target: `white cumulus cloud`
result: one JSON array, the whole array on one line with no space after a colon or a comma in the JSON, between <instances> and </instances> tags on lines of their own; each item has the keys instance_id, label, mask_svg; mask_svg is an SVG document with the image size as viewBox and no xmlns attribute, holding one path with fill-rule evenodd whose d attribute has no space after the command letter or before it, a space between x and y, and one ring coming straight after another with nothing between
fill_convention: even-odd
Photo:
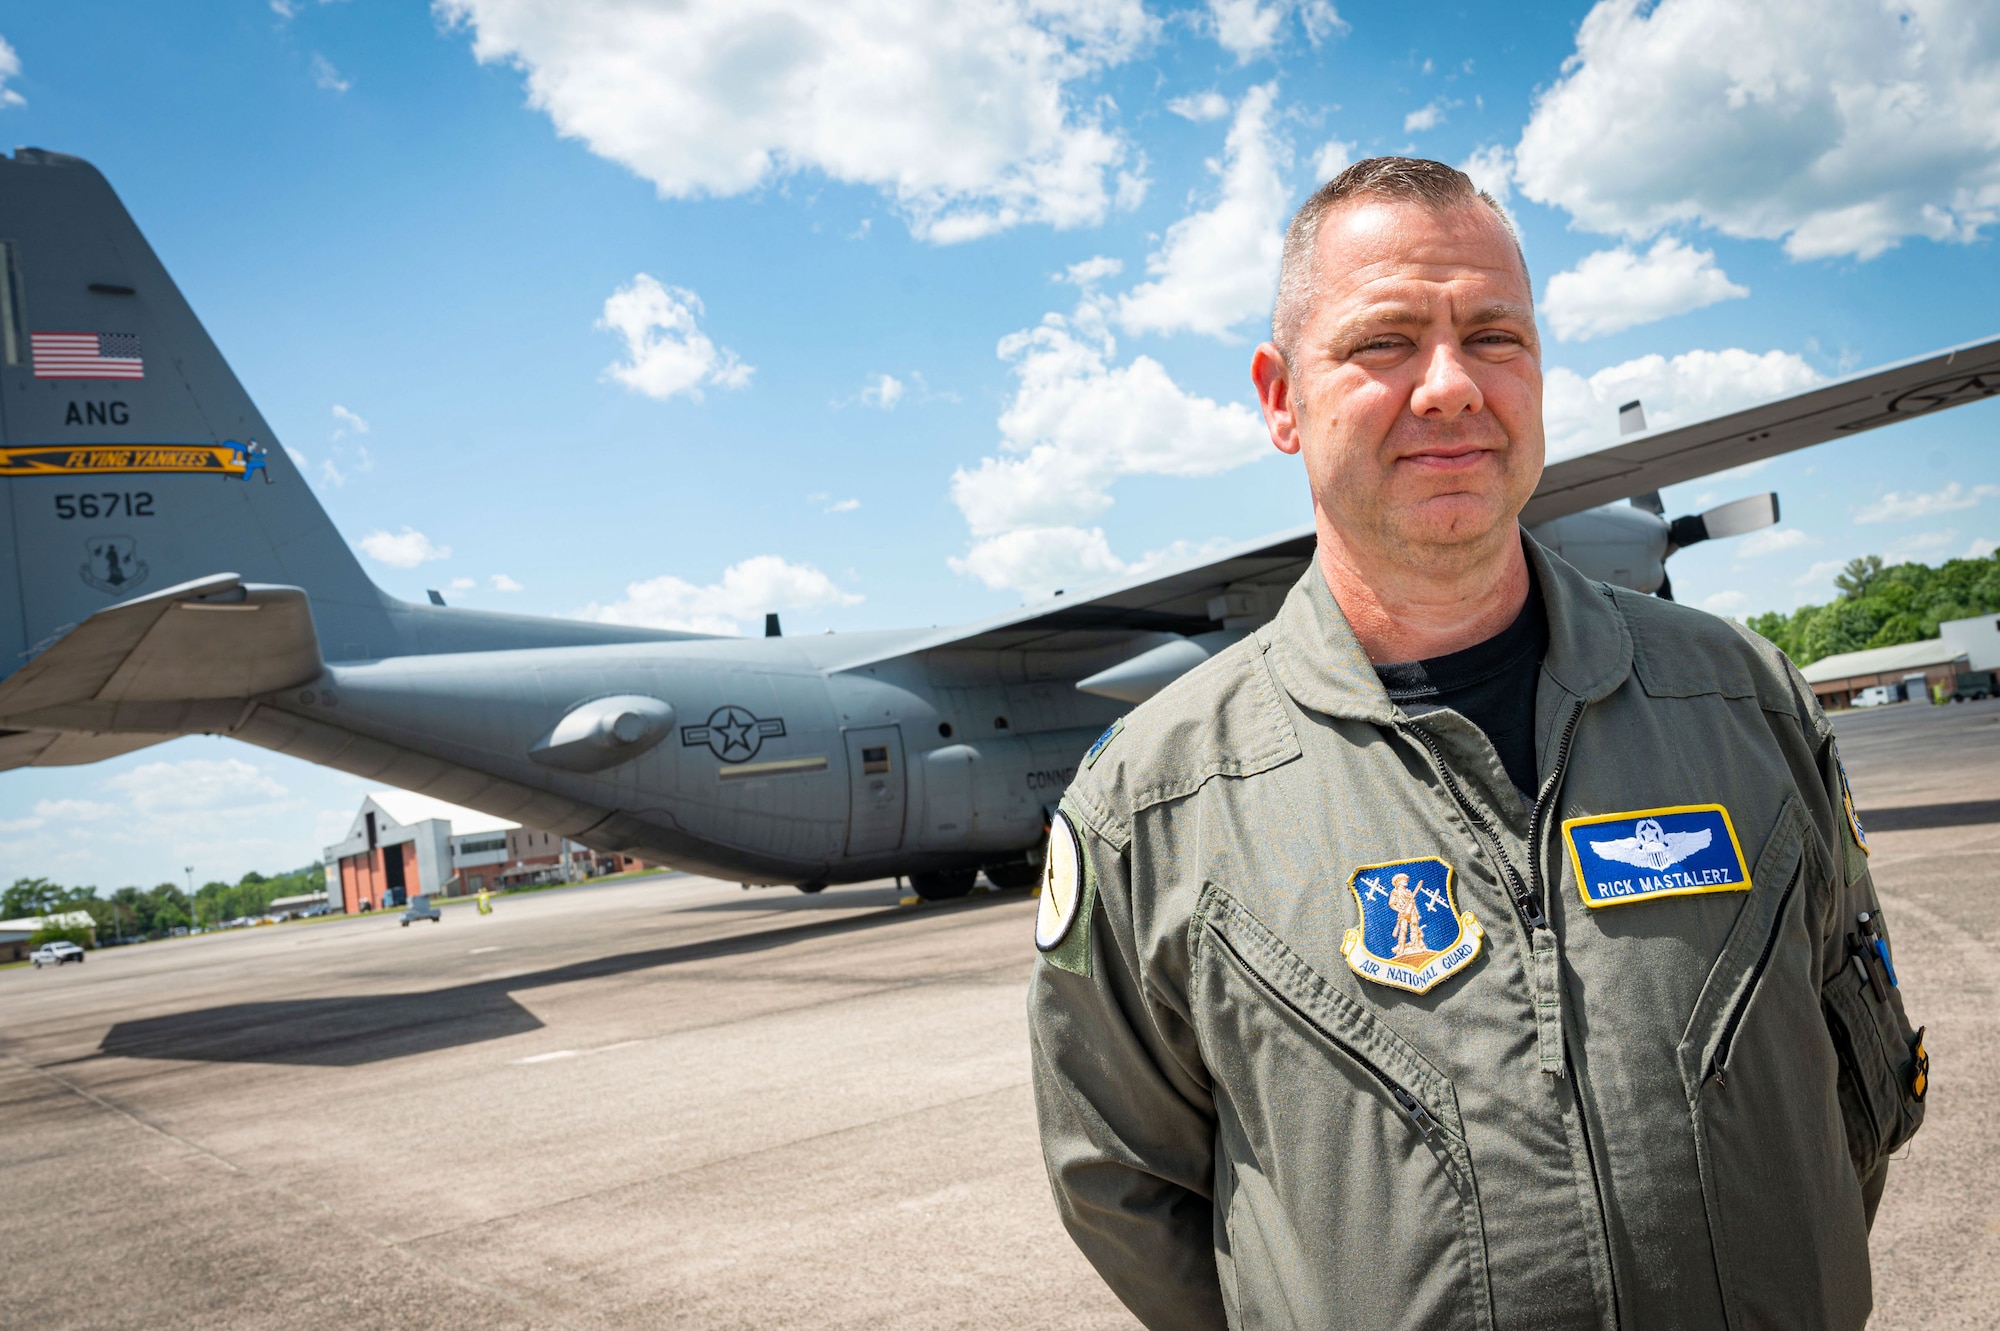
<instances>
[{"instance_id":1,"label":"white cumulus cloud","mask_svg":"<svg viewBox=\"0 0 2000 1331\"><path fill-rule=\"evenodd\" d=\"M1268 315L1274 293L1290 194L1282 175L1290 154L1270 129L1276 85L1252 87L1238 107L1219 167L1221 195L1210 208L1189 214L1169 227L1160 249L1147 258L1150 279L1122 296L1118 303L1118 321L1130 332L1194 331L1222 337L1248 318Z\"/></svg>"},{"instance_id":2,"label":"white cumulus cloud","mask_svg":"<svg viewBox=\"0 0 2000 1331\"><path fill-rule=\"evenodd\" d=\"M1739 612L1747 607L1750 603L1748 596L1742 592L1734 589L1716 592L1704 598L1701 603L1702 608L1716 614L1726 615Z\"/></svg>"},{"instance_id":3,"label":"white cumulus cloud","mask_svg":"<svg viewBox=\"0 0 2000 1331\"><path fill-rule=\"evenodd\" d=\"M1087 291L1093 289L1104 280L1122 273L1123 261L1108 256L1095 256L1089 259L1068 265L1062 274L1056 275L1052 280L1065 281Z\"/></svg>"},{"instance_id":4,"label":"white cumulus cloud","mask_svg":"<svg viewBox=\"0 0 2000 1331\"><path fill-rule=\"evenodd\" d=\"M1166 106L1169 112L1191 121L1200 122L1220 120L1229 114L1229 101L1220 93L1212 89L1196 94L1191 94L1169 100Z\"/></svg>"},{"instance_id":5,"label":"white cumulus cloud","mask_svg":"<svg viewBox=\"0 0 2000 1331\"><path fill-rule=\"evenodd\" d=\"M1956 480L1935 492L1891 492L1860 509L1853 518L1856 523L1875 523L1928 518L1947 512L1971 508L1990 498L2000 497L2000 485L1981 484L1968 487Z\"/></svg>"},{"instance_id":6,"label":"white cumulus cloud","mask_svg":"<svg viewBox=\"0 0 2000 1331\"><path fill-rule=\"evenodd\" d=\"M369 434L371 429L369 422L353 411L340 404L334 404L331 409L331 414L338 423L332 433L331 438L337 440L341 438L350 430L358 434Z\"/></svg>"},{"instance_id":7,"label":"white cumulus cloud","mask_svg":"<svg viewBox=\"0 0 2000 1331\"><path fill-rule=\"evenodd\" d=\"M894 376L884 373L871 379L859 395L862 404L892 411L905 394L905 384Z\"/></svg>"},{"instance_id":8,"label":"white cumulus cloud","mask_svg":"<svg viewBox=\"0 0 2000 1331\"><path fill-rule=\"evenodd\" d=\"M19 77L22 67L18 53L4 38L0 36L0 107L16 107L25 105L25 100L21 94L7 86L8 82Z\"/></svg>"},{"instance_id":9,"label":"white cumulus cloud","mask_svg":"<svg viewBox=\"0 0 2000 1331\"><path fill-rule=\"evenodd\" d=\"M663 197L731 196L804 172L883 190L922 239L958 241L1031 221L1061 227L1095 224L1116 204L1136 204L1141 182L1121 170L1130 152L1124 138L1104 121L1106 105L1080 83L1129 59L1151 42L1161 25L1137 0L847 0L740 0L727 4L689 4L663 0L433 0L436 14L471 31L473 53L482 63L506 62L523 72L531 105L549 116L558 131L650 181Z\"/></svg>"},{"instance_id":10,"label":"white cumulus cloud","mask_svg":"<svg viewBox=\"0 0 2000 1331\"><path fill-rule=\"evenodd\" d=\"M1968 242L2000 214L2000 9L1987 0L1926 0L1828 5L1805 0L1659 0L1603 0L1585 18L1561 77L1537 99L1516 151L1518 183L1528 198L1565 209L1586 229L1641 239L1676 223L1698 223L1737 237L1781 239L1792 258L1875 255L1909 237Z\"/></svg>"},{"instance_id":11,"label":"white cumulus cloud","mask_svg":"<svg viewBox=\"0 0 2000 1331\"><path fill-rule=\"evenodd\" d=\"M1018 388L1000 417L1001 454L955 472L950 488L976 542L966 556L950 561L953 568L994 585L1037 591L1133 569L1112 554L1101 531L1081 526L1112 506L1111 488L1120 477L1138 475L1197 477L1217 474L1256 460L1269 452L1261 416L1240 403L1222 403L1181 389L1159 362L1143 355L1116 365L1116 346L1098 307L1087 298L1072 317L1050 314L1039 327L1003 338L998 353L1012 364Z\"/></svg>"},{"instance_id":12,"label":"white cumulus cloud","mask_svg":"<svg viewBox=\"0 0 2000 1331\"><path fill-rule=\"evenodd\" d=\"M358 543L369 558L398 569L413 569L425 563L448 559L451 554L450 547L435 544L423 533L405 525L399 534L377 529L362 537Z\"/></svg>"},{"instance_id":13,"label":"white cumulus cloud","mask_svg":"<svg viewBox=\"0 0 2000 1331\"><path fill-rule=\"evenodd\" d=\"M1720 351L1692 350L1670 358L1653 353L1585 376L1563 367L1552 367L1545 374L1544 417L1549 462L1559 461L1618 442L1617 410L1625 402L1641 400L1651 430L1685 424L1813 386L1823 378L1799 355L1775 350L1759 354L1734 347Z\"/></svg>"},{"instance_id":14,"label":"white cumulus cloud","mask_svg":"<svg viewBox=\"0 0 2000 1331\"><path fill-rule=\"evenodd\" d=\"M1732 282L1716 264L1713 252L1695 249L1672 237L1661 237L1643 255L1626 246L1587 254L1574 268L1549 278L1541 307L1559 341L1586 340L1750 294L1748 288Z\"/></svg>"},{"instance_id":15,"label":"white cumulus cloud","mask_svg":"<svg viewBox=\"0 0 2000 1331\"><path fill-rule=\"evenodd\" d=\"M316 85L322 90L343 94L351 88L351 81L343 77L336 68L323 55L315 53L310 62Z\"/></svg>"},{"instance_id":16,"label":"white cumulus cloud","mask_svg":"<svg viewBox=\"0 0 2000 1331\"><path fill-rule=\"evenodd\" d=\"M733 351L719 347L698 327L698 318L706 312L698 296L688 289L665 286L643 271L607 298L597 328L617 333L626 343L626 359L607 367L605 374L635 392L664 401L682 392L699 401L703 384L738 389L748 384L755 368L741 362Z\"/></svg>"},{"instance_id":17,"label":"white cumulus cloud","mask_svg":"<svg viewBox=\"0 0 2000 1331\"><path fill-rule=\"evenodd\" d=\"M1275 50L1287 20L1295 14L1313 46L1349 30L1330 0L1207 0L1216 42L1237 57L1239 65Z\"/></svg>"},{"instance_id":18,"label":"white cumulus cloud","mask_svg":"<svg viewBox=\"0 0 2000 1331\"><path fill-rule=\"evenodd\" d=\"M1732 551L1740 557L1755 557L1807 547L1818 543L1815 539L1802 530L1778 526L1755 531L1733 542Z\"/></svg>"},{"instance_id":19,"label":"white cumulus cloud","mask_svg":"<svg viewBox=\"0 0 2000 1331\"><path fill-rule=\"evenodd\" d=\"M844 591L825 574L809 564L795 564L775 555L759 555L729 566L718 583L699 585L669 574L627 585L624 598L609 604L591 604L579 612L581 618L602 622L718 634L739 634L742 620L752 620L768 611L860 603L863 597Z\"/></svg>"},{"instance_id":20,"label":"white cumulus cloud","mask_svg":"<svg viewBox=\"0 0 2000 1331\"><path fill-rule=\"evenodd\" d=\"M1318 184L1323 184L1335 178L1354 161L1353 154L1356 144L1335 138L1328 141L1315 152L1312 161L1313 173Z\"/></svg>"},{"instance_id":21,"label":"white cumulus cloud","mask_svg":"<svg viewBox=\"0 0 2000 1331\"><path fill-rule=\"evenodd\" d=\"M1427 132L1435 128L1447 118L1447 103L1441 98L1405 115L1403 125L1405 133Z\"/></svg>"},{"instance_id":22,"label":"white cumulus cloud","mask_svg":"<svg viewBox=\"0 0 2000 1331\"><path fill-rule=\"evenodd\" d=\"M146 763L106 780L105 787L125 796L141 813L152 816L206 810L218 810L278 799L288 794L285 787L252 763L233 758L216 760L198 759Z\"/></svg>"},{"instance_id":23,"label":"white cumulus cloud","mask_svg":"<svg viewBox=\"0 0 2000 1331\"><path fill-rule=\"evenodd\" d=\"M1823 585L1830 585L1832 577L1843 570L1847 561L1835 559L1816 562L1802 574L1793 579L1793 587L1807 587Z\"/></svg>"},{"instance_id":24,"label":"white cumulus cloud","mask_svg":"<svg viewBox=\"0 0 2000 1331\"><path fill-rule=\"evenodd\" d=\"M1514 165L1511 151L1503 145L1491 144L1476 150L1464 161L1459 164L1459 169L1468 175L1476 187L1503 204L1511 198Z\"/></svg>"},{"instance_id":25,"label":"white cumulus cloud","mask_svg":"<svg viewBox=\"0 0 2000 1331\"><path fill-rule=\"evenodd\" d=\"M503 573L497 573L490 576L489 581L492 588L497 591L505 593L514 593L524 590L523 584L510 576Z\"/></svg>"}]
</instances>

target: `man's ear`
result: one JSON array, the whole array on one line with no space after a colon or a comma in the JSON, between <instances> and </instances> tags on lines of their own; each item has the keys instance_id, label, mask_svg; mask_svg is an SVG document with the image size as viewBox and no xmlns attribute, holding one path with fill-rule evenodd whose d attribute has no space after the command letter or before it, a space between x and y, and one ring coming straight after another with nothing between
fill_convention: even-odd
<instances>
[{"instance_id":1,"label":"man's ear","mask_svg":"<svg viewBox=\"0 0 2000 1331\"><path fill-rule=\"evenodd\" d=\"M1299 413L1294 397L1294 387L1286 359L1273 343L1264 342L1253 353L1251 373L1271 441L1280 452L1296 455L1302 450Z\"/></svg>"}]
</instances>

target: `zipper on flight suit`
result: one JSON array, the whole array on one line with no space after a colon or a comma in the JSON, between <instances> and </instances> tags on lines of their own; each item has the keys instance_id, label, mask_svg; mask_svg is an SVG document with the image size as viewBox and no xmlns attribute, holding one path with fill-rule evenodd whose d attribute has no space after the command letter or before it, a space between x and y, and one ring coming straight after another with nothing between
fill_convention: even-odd
<instances>
[{"instance_id":1,"label":"zipper on flight suit","mask_svg":"<svg viewBox=\"0 0 2000 1331\"><path fill-rule=\"evenodd\" d=\"M1524 881L1512 863L1492 825L1462 791L1434 737L1414 722L1408 724L1428 751L1449 792L1489 846L1505 874L1518 913L1526 930L1532 955L1536 929L1548 930L1552 941L1555 937L1542 905L1543 887L1539 838L1542 821L1560 787L1575 734L1586 704L1578 699L1565 720L1551 772L1538 793L1530 820L1528 840L1533 886ZM1607 1271L1612 1287L1612 1326L1623 1324L1617 1302L1615 1272L1611 1270L1611 1248L1601 1180L1580 1087L1565 1040L1558 1071L1570 1084L1590 1176Z\"/></svg>"},{"instance_id":2,"label":"zipper on flight suit","mask_svg":"<svg viewBox=\"0 0 2000 1331\"><path fill-rule=\"evenodd\" d=\"M1486 843L1504 873L1511 898L1524 927L1532 938L1533 930L1547 928L1547 919L1538 898L1531 890L1506 853L1498 834L1486 817L1466 795L1453 774L1436 739L1418 723L1398 722L1415 735L1428 752L1449 793Z\"/></svg>"},{"instance_id":3,"label":"zipper on flight suit","mask_svg":"<svg viewBox=\"0 0 2000 1331\"><path fill-rule=\"evenodd\" d=\"M1388 1093L1395 1105L1419 1132L1425 1143L1431 1143L1444 1129L1423 1102L1347 1041L1342 1039L1269 982L1243 955L1228 937L1210 925L1209 932L1259 988L1370 1074Z\"/></svg>"},{"instance_id":4,"label":"zipper on flight suit","mask_svg":"<svg viewBox=\"0 0 2000 1331\"><path fill-rule=\"evenodd\" d=\"M1703 1082L1712 1081L1718 1086L1724 1086L1723 1067L1728 1058L1737 1029L1770 961L1783 926L1784 916L1790 900L1803 875L1803 868L1797 871L1781 897L1773 916L1773 923L1758 959L1730 1013L1710 1060L1708 1073Z\"/></svg>"}]
</instances>

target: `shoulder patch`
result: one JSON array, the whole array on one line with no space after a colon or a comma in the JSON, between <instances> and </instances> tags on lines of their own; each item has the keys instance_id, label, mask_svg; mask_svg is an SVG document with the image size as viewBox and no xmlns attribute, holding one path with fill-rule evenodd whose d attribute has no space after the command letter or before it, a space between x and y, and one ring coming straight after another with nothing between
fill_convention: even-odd
<instances>
[{"instance_id":1,"label":"shoulder patch","mask_svg":"<svg viewBox=\"0 0 2000 1331\"><path fill-rule=\"evenodd\" d=\"M1844 817L1854 844L1864 855L1871 854L1865 830L1859 820L1849 779L1835 746L1834 753L1839 780Z\"/></svg>"},{"instance_id":2,"label":"shoulder patch","mask_svg":"<svg viewBox=\"0 0 2000 1331\"><path fill-rule=\"evenodd\" d=\"M1035 923L1035 946L1054 966L1086 976L1090 974L1089 923L1094 893L1079 837L1065 814L1059 811L1052 816Z\"/></svg>"},{"instance_id":3,"label":"shoulder patch","mask_svg":"<svg viewBox=\"0 0 2000 1331\"><path fill-rule=\"evenodd\" d=\"M1127 718L1121 716L1108 727L1093 744L1086 754L1083 765L1087 769L1092 767L1102 752L1124 727Z\"/></svg>"},{"instance_id":4,"label":"shoulder patch","mask_svg":"<svg viewBox=\"0 0 2000 1331\"><path fill-rule=\"evenodd\" d=\"M1593 908L1622 905L1654 897L1750 890L1751 883L1744 857L1725 806L1703 803L1566 819L1561 826L1584 905Z\"/></svg>"}]
</instances>

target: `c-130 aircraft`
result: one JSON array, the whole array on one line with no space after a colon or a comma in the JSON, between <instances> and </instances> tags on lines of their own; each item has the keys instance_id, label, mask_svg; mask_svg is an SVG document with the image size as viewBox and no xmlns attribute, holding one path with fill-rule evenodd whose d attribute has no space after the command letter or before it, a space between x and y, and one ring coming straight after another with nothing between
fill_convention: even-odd
<instances>
[{"instance_id":1,"label":"c-130 aircraft","mask_svg":"<svg viewBox=\"0 0 2000 1331\"><path fill-rule=\"evenodd\" d=\"M0 165L0 550L14 575L0 580L0 768L90 763L190 733L219 734L559 833L586 844L729 879L804 888L898 875L931 900L965 895L982 869L997 888L1032 884L1048 815L1092 741L1131 706L1270 619L1315 552L1310 526L1163 571L953 628L765 638L717 637L402 602L368 579L102 175L78 157L24 148ZM1776 522L1776 495L1759 495L1669 523L1657 498L1663 486L2000 393L2000 337L1889 366L1693 425L1647 432L1637 403L1623 411L1620 444L1548 466L1523 518L1531 533L1592 577L1667 594L1665 560L1676 548Z\"/></svg>"}]
</instances>

